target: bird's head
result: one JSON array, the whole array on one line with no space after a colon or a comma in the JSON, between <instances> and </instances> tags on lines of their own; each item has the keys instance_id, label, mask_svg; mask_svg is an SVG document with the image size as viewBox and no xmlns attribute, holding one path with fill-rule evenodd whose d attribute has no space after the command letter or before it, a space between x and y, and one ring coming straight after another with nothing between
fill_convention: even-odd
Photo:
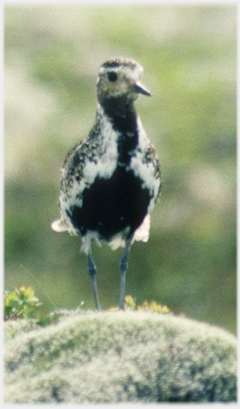
<instances>
[{"instance_id":1,"label":"bird's head","mask_svg":"<svg viewBox=\"0 0 240 409\"><path fill-rule=\"evenodd\" d=\"M97 96L100 103L104 101L109 100L120 99L124 101L129 102L136 100L140 94L151 96L150 92L146 89L140 81L143 71L142 65L131 59L121 58L116 58L111 60L110 60L101 65L99 72L97 83Z\"/></svg>"}]
</instances>

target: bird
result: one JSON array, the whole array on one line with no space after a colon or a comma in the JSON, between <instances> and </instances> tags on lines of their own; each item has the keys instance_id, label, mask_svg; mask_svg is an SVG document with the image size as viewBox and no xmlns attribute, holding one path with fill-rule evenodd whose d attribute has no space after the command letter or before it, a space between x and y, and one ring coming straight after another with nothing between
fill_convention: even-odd
<instances>
[{"instance_id":1,"label":"bird","mask_svg":"<svg viewBox=\"0 0 240 409\"><path fill-rule=\"evenodd\" d=\"M115 57L103 63L99 69L96 87L97 103L95 121L87 137L79 141L68 153L61 169L59 198L60 218L51 222L51 228L57 232L67 231L72 235L79 235L82 239L81 250L87 255L87 262L88 272L91 279L96 310L100 310L97 287L96 274L96 267L92 255L92 241L100 245L103 240L114 250L120 247L124 248L120 264L120 294L119 309L124 311L126 273L128 266L129 251L134 241L148 242L150 227L150 213L153 209L160 193L162 182L158 155L144 129L140 118L135 109L134 103L140 94L147 96L151 96L150 92L141 82L143 67L132 58Z\"/></svg>"}]
</instances>

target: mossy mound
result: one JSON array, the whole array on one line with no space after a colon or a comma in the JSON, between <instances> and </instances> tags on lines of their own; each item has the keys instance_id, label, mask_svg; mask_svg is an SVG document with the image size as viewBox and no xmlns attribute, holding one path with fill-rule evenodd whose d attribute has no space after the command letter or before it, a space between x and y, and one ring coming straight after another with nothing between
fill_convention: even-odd
<instances>
[{"instance_id":1,"label":"mossy mound","mask_svg":"<svg viewBox=\"0 0 240 409\"><path fill-rule=\"evenodd\" d=\"M182 317L177 317L170 314L158 314L142 311L120 311L116 312L85 312L63 312L58 323L44 327L37 327L33 320L25 320L9 321L5 323L5 403L50 403L63 402L67 403L130 402L223 402L236 401L236 338L225 330Z\"/></svg>"}]
</instances>

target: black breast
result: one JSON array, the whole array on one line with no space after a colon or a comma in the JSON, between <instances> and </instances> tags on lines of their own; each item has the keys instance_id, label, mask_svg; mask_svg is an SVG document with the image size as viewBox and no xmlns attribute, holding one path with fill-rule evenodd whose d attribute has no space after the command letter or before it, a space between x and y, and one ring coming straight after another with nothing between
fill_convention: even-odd
<instances>
[{"instance_id":1,"label":"black breast","mask_svg":"<svg viewBox=\"0 0 240 409\"><path fill-rule=\"evenodd\" d=\"M118 166L110 179L104 179L97 176L93 184L88 188L83 191L83 203L81 208L77 206L72 206L69 210L68 214L75 228L83 235L89 230L97 231L103 239L109 240L113 236L127 227L130 226L129 236L140 226L146 214L150 199L150 195L148 189L143 189L141 185L142 181L134 175L133 171L128 171L122 166Z\"/></svg>"}]
</instances>

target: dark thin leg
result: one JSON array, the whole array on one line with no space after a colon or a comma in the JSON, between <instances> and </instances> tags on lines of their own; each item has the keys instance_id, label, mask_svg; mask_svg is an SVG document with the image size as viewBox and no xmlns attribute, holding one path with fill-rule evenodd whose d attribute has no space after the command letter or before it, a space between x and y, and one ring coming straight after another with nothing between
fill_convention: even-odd
<instances>
[{"instance_id":1,"label":"dark thin leg","mask_svg":"<svg viewBox=\"0 0 240 409\"><path fill-rule=\"evenodd\" d=\"M125 289L125 284L126 274L128 266L128 257L131 245L132 237L127 241L127 242L123 255L120 265L120 275L121 273L120 280L120 302L119 309L125 310L124 309Z\"/></svg>"},{"instance_id":2,"label":"dark thin leg","mask_svg":"<svg viewBox=\"0 0 240 409\"><path fill-rule=\"evenodd\" d=\"M92 258L91 249L90 250L87 256L88 258L88 272L91 278L92 285L94 297L95 302L95 306L96 310L100 310L98 299L97 285L96 280L96 268Z\"/></svg>"}]
</instances>

